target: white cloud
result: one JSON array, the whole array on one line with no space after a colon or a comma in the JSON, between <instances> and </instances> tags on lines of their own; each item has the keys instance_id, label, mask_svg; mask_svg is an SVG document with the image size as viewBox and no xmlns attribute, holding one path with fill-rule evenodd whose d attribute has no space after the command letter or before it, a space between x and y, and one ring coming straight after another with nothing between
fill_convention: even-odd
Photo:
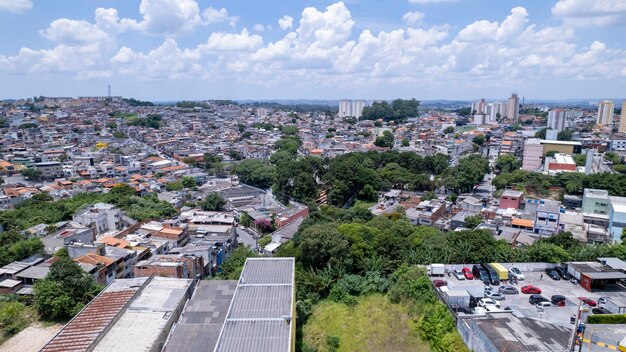
<instances>
[{"instance_id":1,"label":"white cloud","mask_svg":"<svg viewBox=\"0 0 626 352\"><path fill-rule=\"evenodd\" d=\"M259 35L256 34L250 35L245 27L240 34L234 33L215 32L211 34L206 44L199 45L198 50L202 53L208 53L216 51L248 51L258 49L263 45L263 38Z\"/></svg>"},{"instance_id":2,"label":"white cloud","mask_svg":"<svg viewBox=\"0 0 626 352\"><path fill-rule=\"evenodd\" d=\"M291 29L293 25L293 20L295 20L291 17L286 15L284 16L278 20L279 27L283 30Z\"/></svg>"},{"instance_id":3,"label":"white cloud","mask_svg":"<svg viewBox=\"0 0 626 352\"><path fill-rule=\"evenodd\" d=\"M200 58L200 54L194 50L185 49L181 50L174 39L168 38L157 48L146 53L136 52L130 48L126 47L122 47L110 60L113 69L120 74L144 80L169 79L178 79L196 77L203 74L204 69L198 62Z\"/></svg>"},{"instance_id":4,"label":"white cloud","mask_svg":"<svg viewBox=\"0 0 626 352\"><path fill-rule=\"evenodd\" d=\"M418 4L425 4L436 3L440 3L453 2L457 0L409 0L409 3Z\"/></svg>"},{"instance_id":5,"label":"white cloud","mask_svg":"<svg viewBox=\"0 0 626 352\"><path fill-rule=\"evenodd\" d=\"M511 10L511 14L501 23L495 22L490 22L486 20L476 21L462 29L459 33L457 39L464 42L479 42L486 41L503 40L522 31L528 20L527 18L528 14L525 8L521 7L516 7Z\"/></svg>"},{"instance_id":6,"label":"white cloud","mask_svg":"<svg viewBox=\"0 0 626 352\"><path fill-rule=\"evenodd\" d=\"M256 24L253 26L253 30L257 32L264 32L266 28L263 24Z\"/></svg>"},{"instance_id":7,"label":"white cloud","mask_svg":"<svg viewBox=\"0 0 626 352\"><path fill-rule=\"evenodd\" d=\"M224 8L216 9L212 7L209 7L203 11L203 16L207 24L210 24L224 22L228 22L233 28L239 19L239 16L229 16L228 11Z\"/></svg>"},{"instance_id":8,"label":"white cloud","mask_svg":"<svg viewBox=\"0 0 626 352\"><path fill-rule=\"evenodd\" d=\"M83 44L111 40L108 34L94 25L86 21L78 20L72 20L65 18L61 18L52 22L46 30L40 32L40 34L49 40L62 43Z\"/></svg>"},{"instance_id":9,"label":"white cloud","mask_svg":"<svg viewBox=\"0 0 626 352\"><path fill-rule=\"evenodd\" d=\"M626 25L626 1L620 0L559 0L552 8L552 12L556 17L564 19L567 24L583 26L590 25L603 26L622 25Z\"/></svg>"},{"instance_id":10,"label":"white cloud","mask_svg":"<svg viewBox=\"0 0 626 352\"><path fill-rule=\"evenodd\" d=\"M415 24L421 22L425 16L425 14L421 12L417 11L413 11L415 12L408 12L404 14L402 18L405 23L409 24Z\"/></svg>"},{"instance_id":11,"label":"white cloud","mask_svg":"<svg viewBox=\"0 0 626 352\"><path fill-rule=\"evenodd\" d=\"M126 25L131 28L147 32L147 33L163 35L174 35L182 33L190 32L198 26L203 24L198 3L194 0L142 0L139 7L139 11L143 17L142 21L130 20L126 20Z\"/></svg>"},{"instance_id":12,"label":"white cloud","mask_svg":"<svg viewBox=\"0 0 626 352\"><path fill-rule=\"evenodd\" d=\"M0 0L0 11L5 11L13 13L21 13L29 11L33 8L33 4L31 0Z\"/></svg>"}]
</instances>

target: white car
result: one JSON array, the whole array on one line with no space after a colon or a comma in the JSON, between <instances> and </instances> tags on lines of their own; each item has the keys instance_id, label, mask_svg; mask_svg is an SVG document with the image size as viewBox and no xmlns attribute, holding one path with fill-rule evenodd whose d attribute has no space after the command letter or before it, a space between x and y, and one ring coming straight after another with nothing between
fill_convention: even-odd
<instances>
[{"instance_id":1,"label":"white car","mask_svg":"<svg viewBox=\"0 0 626 352\"><path fill-rule=\"evenodd\" d=\"M454 270L453 273L455 277L459 280L465 280L465 277L463 272L459 270Z\"/></svg>"},{"instance_id":2,"label":"white car","mask_svg":"<svg viewBox=\"0 0 626 352\"><path fill-rule=\"evenodd\" d=\"M550 302L542 301L543 302L539 302L535 305L538 307L542 307L542 308L546 307L550 307L551 305L551 303Z\"/></svg>"},{"instance_id":3,"label":"white car","mask_svg":"<svg viewBox=\"0 0 626 352\"><path fill-rule=\"evenodd\" d=\"M523 274L518 268L514 267L513 267L509 269L509 271L510 275L516 278L517 278L518 281L523 281L525 278Z\"/></svg>"},{"instance_id":4,"label":"white car","mask_svg":"<svg viewBox=\"0 0 626 352\"><path fill-rule=\"evenodd\" d=\"M479 300L478 305L482 307L490 306L494 306L498 308L500 308L500 304L496 301L490 298L483 298Z\"/></svg>"},{"instance_id":5,"label":"white car","mask_svg":"<svg viewBox=\"0 0 626 352\"><path fill-rule=\"evenodd\" d=\"M505 300L505 296L502 294L498 292L494 291L489 291L491 292L486 292L485 295L486 298L490 298L494 300L500 301Z\"/></svg>"}]
</instances>

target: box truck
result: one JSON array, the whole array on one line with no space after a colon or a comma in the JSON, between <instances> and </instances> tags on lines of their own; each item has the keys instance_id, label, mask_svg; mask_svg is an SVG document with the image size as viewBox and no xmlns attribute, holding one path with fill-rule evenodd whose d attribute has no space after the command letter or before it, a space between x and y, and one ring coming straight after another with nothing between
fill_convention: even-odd
<instances>
[{"instance_id":1,"label":"box truck","mask_svg":"<svg viewBox=\"0 0 626 352\"><path fill-rule=\"evenodd\" d=\"M427 266L427 275L430 276L444 276L445 274L445 268L443 264L431 264Z\"/></svg>"},{"instance_id":2,"label":"box truck","mask_svg":"<svg viewBox=\"0 0 626 352\"><path fill-rule=\"evenodd\" d=\"M489 265L495 270L498 275L499 280L508 280L508 271L505 267L498 263L490 263Z\"/></svg>"}]
</instances>

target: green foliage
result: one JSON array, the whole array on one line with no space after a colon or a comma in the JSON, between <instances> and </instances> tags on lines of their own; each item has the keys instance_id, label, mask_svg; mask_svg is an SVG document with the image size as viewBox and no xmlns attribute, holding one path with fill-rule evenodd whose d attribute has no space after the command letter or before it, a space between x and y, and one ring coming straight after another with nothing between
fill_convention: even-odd
<instances>
[{"instance_id":1,"label":"green foliage","mask_svg":"<svg viewBox=\"0 0 626 352\"><path fill-rule=\"evenodd\" d=\"M121 139L125 139L126 137L126 135L121 131L115 131L111 134L116 138Z\"/></svg>"},{"instance_id":2,"label":"green foliage","mask_svg":"<svg viewBox=\"0 0 626 352\"><path fill-rule=\"evenodd\" d=\"M405 139L407 138L403 139L401 143L402 147L408 147L410 146L410 142L409 139Z\"/></svg>"},{"instance_id":3,"label":"green foliage","mask_svg":"<svg viewBox=\"0 0 626 352\"><path fill-rule=\"evenodd\" d=\"M484 135L480 134L481 135L476 135L472 140L474 144L481 146L484 144L485 140L486 137Z\"/></svg>"},{"instance_id":4,"label":"green foliage","mask_svg":"<svg viewBox=\"0 0 626 352\"><path fill-rule=\"evenodd\" d=\"M621 162L621 158L617 153L613 152L606 152L604 156L604 159L614 164L620 164Z\"/></svg>"},{"instance_id":5,"label":"green foliage","mask_svg":"<svg viewBox=\"0 0 626 352\"><path fill-rule=\"evenodd\" d=\"M215 192L212 192L205 197L200 203L199 206L205 211L222 211L227 202L221 195Z\"/></svg>"},{"instance_id":6,"label":"green foliage","mask_svg":"<svg viewBox=\"0 0 626 352\"><path fill-rule=\"evenodd\" d=\"M30 314L31 310L22 303L14 301L0 302L0 330L4 336L0 337L0 341L3 341L4 339L16 334L20 331L27 327L31 320Z\"/></svg>"},{"instance_id":7,"label":"green foliage","mask_svg":"<svg viewBox=\"0 0 626 352\"><path fill-rule=\"evenodd\" d=\"M508 173L516 170L521 167L521 162L513 155L509 154L505 154L500 156L496 159L495 168L501 173Z\"/></svg>"},{"instance_id":8,"label":"green foliage","mask_svg":"<svg viewBox=\"0 0 626 352\"><path fill-rule=\"evenodd\" d=\"M456 332L455 323L446 306L439 302L426 305L423 314L418 321L418 328L421 336L424 340L428 341L433 351L439 351L443 352L454 351L461 351L466 349L465 345Z\"/></svg>"},{"instance_id":9,"label":"green foliage","mask_svg":"<svg viewBox=\"0 0 626 352\"><path fill-rule=\"evenodd\" d=\"M29 180L34 181L39 181L41 178L42 173L41 171L34 168L27 168L20 171L20 174L25 177Z\"/></svg>"},{"instance_id":10,"label":"green foliage","mask_svg":"<svg viewBox=\"0 0 626 352\"><path fill-rule=\"evenodd\" d=\"M270 131L276 128L277 127L270 123L263 123L259 122L252 125L253 128L262 129L269 131Z\"/></svg>"},{"instance_id":11,"label":"green foliage","mask_svg":"<svg viewBox=\"0 0 626 352\"><path fill-rule=\"evenodd\" d=\"M573 155L573 158L576 163L577 166L584 166L586 163L586 155L582 154L575 154L577 155Z\"/></svg>"},{"instance_id":12,"label":"green foliage","mask_svg":"<svg viewBox=\"0 0 626 352\"><path fill-rule=\"evenodd\" d=\"M96 284L90 276L83 272L79 265L67 257L61 257L51 265L50 270L46 278L35 283L34 290L35 305L38 312L43 319L50 320L64 320L72 317L76 314L92 299L100 292L101 287Z\"/></svg>"},{"instance_id":13,"label":"green foliage","mask_svg":"<svg viewBox=\"0 0 626 352\"><path fill-rule=\"evenodd\" d=\"M160 219L167 216L172 216L176 214L176 209L166 202L159 201L156 196L135 197L135 189L125 184L121 184L113 187L109 193L81 193L69 199L64 199L53 202L30 200L22 203L13 210L0 212L0 223L7 229L23 230L31 226L42 223L51 224L71 219L75 211L82 206L101 202L114 204L127 212L130 217L140 221L151 219Z\"/></svg>"},{"instance_id":14,"label":"green foliage","mask_svg":"<svg viewBox=\"0 0 626 352\"><path fill-rule=\"evenodd\" d=\"M386 121L403 120L410 117L419 117L418 112L419 102L415 99L406 100L402 99L395 99L390 105L387 101L375 102L370 106L363 109L362 116L361 118L365 120L375 120L382 119Z\"/></svg>"},{"instance_id":15,"label":"green foliage","mask_svg":"<svg viewBox=\"0 0 626 352\"><path fill-rule=\"evenodd\" d=\"M612 196L626 196L626 179L622 175L610 173L599 173L588 175L573 173L561 173L554 176L520 170L509 173L504 173L497 176L493 179L493 184L496 189L503 189L509 186L515 186L522 187L529 191L542 195L547 194L548 187L560 187L565 189L568 194L582 194L584 188L603 189L607 190Z\"/></svg>"},{"instance_id":16,"label":"green foliage","mask_svg":"<svg viewBox=\"0 0 626 352\"><path fill-rule=\"evenodd\" d=\"M258 254L248 247L243 246L239 246L234 250L228 258L220 266L218 275L216 277L217 279L234 280L238 280L241 274L244 265L247 258L251 258L258 257Z\"/></svg>"},{"instance_id":17,"label":"green foliage","mask_svg":"<svg viewBox=\"0 0 626 352\"><path fill-rule=\"evenodd\" d=\"M454 133L455 132L455 128L453 126L449 126L445 128L443 132L446 134Z\"/></svg>"},{"instance_id":18,"label":"green foliage","mask_svg":"<svg viewBox=\"0 0 626 352\"><path fill-rule=\"evenodd\" d=\"M124 101L131 106L135 107L138 106L154 106L154 103L153 103L149 101L143 101L132 98L128 99L123 99L123 101Z\"/></svg>"},{"instance_id":19,"label":"green foliage","mask_svg":"<svg viewBox=\"0 0 626 352\"><path fill-rule=\"evenodd\" d=\"M184 188L192 189L196 189L197 188L197 184L194 178L190 176L185 176L181 178L181 183Z\"/></svg>"},{"instance_id":20,"label":"green foliage","mask_svg":"<svg viewBox=\"0 0 626 352\"><path fill-rule=\"evenodd\" d=\"M184 189L185 188L180 180L172 182L166 184L166 190L169 191L179 191Z\"/></svg>"},{"instance_id":21,"label":"green foliage","mask_svg":"<svg viewBox=\"0 0 626 352\"><path fill-rule=\"evenodd\" d=\"M484 221L480 215L469 215L464 218L464 221L467 227L467 228L472 229L476 228L479 225Z\"/></svg>"},{"instance_id":22,"label":"green foliage","mask_svg":"<svg viewBox=\"0 0 626 352\"><path fill-rule=\"evenodd\" d=\"M37 126L37 124L35 123L24 123L19 126L19 129L27 129L36 128Z\"/></svg>"},{"instance_id":23,"label":"green foliage","mask_svg":"<svg viewBox=\"0 0 626 352\"><path fill-rule=\"evenodd\" d=\"M471 112L471 107L465 107L456 110L453 112L456 112L459 116L468 117L471 115L472 111Z\"/></svg>"},{"instance_id":24,"label":"green foliage","mask_svg":"<svg viewBox=\"0 0 626 352\"><path fill-rule=\"evenodd\" d=\"M544 140L546 139L546 135L547 131L549 128L542 128L542 129L535 133L534 137L537 138L544 139Z\"/></svg>"},{"instance_id":25,"label":"green foliage","mask_svg":"<svg viewBox=\"0 0 626 352\"><path fill-rule=\"evenodd\" d=\"M571 141L573 136L573 131L569 129L565 129L557 134L557 140L562 141Z\"/></svg>"},{"instance_id":26,"label":"green foliage","mask_svg":"<svg viewBox=\"0 0 626 352\"><path fill-rule=\"evenodd\" d=\"M350 250L350 244L346 236L339 232L335 226L328 224L321 224L312 226L304 230L299 236L301 255L301 262L306 267L316 268L320 269L327 266L349 268L352 264L352 260Z\"/></svg>"},{"instance_id":27,"label":"green foliage","mask_svg":"<svg viewBox=\"0 0 626 352\"><path fill-rule=\"evenodd\" d=\"M382 148L392 148L394 144L394 138L393 134L389 131L385 130L387 131L384 131L382 136L378 136L375 141L374 144L375 145Z\"/></svg>"},{"instance_id":28,"label":"green foliage","mask_svg":"<svg viewBox=\"0 0 626 352\"><path fill-rule=\"evenodd\" d=\"M470 156L460 159L458 165L447 170L444 176L444 183L446 188L454 193L459 193L470 192L476 184L479 184L490 170L489 163L486 159L476 155L470 155Z\"/></svg>"},{"instance_id":29,"label":"green foliage","mask_svg":"<svg viewBox=\"0 0 626 352\"><path fill-rule=\"evenodd\" d=\"M258 244L260 248L263 248L272 242L272 237L269 235L265 235L258 240Z\"/></svg>"},{"instance_id":30,"label":"green foliage","mask_svg":"<svg viewBox=\"0 0 626 352\"><path fill-rule=\"evenodd\" d=\"M158 114L148 114L146 118L141 118L134 116L127 118L127 124L130 126L141 126L155 129L159 129L163 123L162 119L162 115Z\"/></svg>"},{"instance_id":31,"label":"green foliage","mask_svg":"<svg viewBox=\"0 0 626 352\"><path fill-rule=\"evenodd\" d=\"M292 125L288 125L286 126L282 126L281 129L283 136L297 136L299 132L299 130L297 126Z\"/></svg>"},{"instance_id":32,"label":"green foliage","mask_svg":"<svg viewBox=\"0 0 626 352\"><path fill-rule=\"evenodd\" d=\"M244 155L240 152L236 150L232 149L228 151L228 153L229 157L234 160L240 160L244 159Z\"/></svg>"},{"instance_id":33,"label":"green foliage","mask_svg":"<svg viewBox=\"0 0 626 352\"><path fill-rule=\"evenodd\" d=\"M601 314L599 315L589 315L587 319L587 323L592 324L626 324L626 314Z\"/></svg>"},{"instance_id":34,"label":"green foliage","mask_svg":"<svg viewBox=\"0 0 626 352\"><path fill-rule=\"evenodd\" d=\"M558 154L558 151L552 150L548 151L545 155L547 157L554 157L557 152Z\"/></svg>"}]
</instances>

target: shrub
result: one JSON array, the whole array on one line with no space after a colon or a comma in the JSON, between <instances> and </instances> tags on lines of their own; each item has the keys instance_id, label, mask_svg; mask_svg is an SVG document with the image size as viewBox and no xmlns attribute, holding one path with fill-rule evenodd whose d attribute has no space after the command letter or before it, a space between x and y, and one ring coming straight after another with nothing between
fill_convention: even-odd
<instances>
[{"instance_id":1,"label":"shrub","mask_svg":"<svg viewBox=\"0 0 626 352\"><path fill-rule=\"evenodd\" d=\"M586 321L590 324L626 324L626 314L604 314L600 315L590 315Z\"/></svg>"}]
</instances>

